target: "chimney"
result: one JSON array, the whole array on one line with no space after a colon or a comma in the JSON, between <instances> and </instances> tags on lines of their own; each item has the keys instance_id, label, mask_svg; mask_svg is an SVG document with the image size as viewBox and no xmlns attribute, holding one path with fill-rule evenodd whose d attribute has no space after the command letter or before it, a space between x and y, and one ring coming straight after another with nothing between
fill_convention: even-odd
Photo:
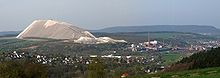
<instances>
[{"instance_id":1,"label":"chimney","mask_svg":"<svg viewBox=\"0 0 220 78\"><path fill-rule=\"evenodd\" d=\"M150 33L148 31L148 47L152 47L150 45Z\"/></svg>"}]
</instances>

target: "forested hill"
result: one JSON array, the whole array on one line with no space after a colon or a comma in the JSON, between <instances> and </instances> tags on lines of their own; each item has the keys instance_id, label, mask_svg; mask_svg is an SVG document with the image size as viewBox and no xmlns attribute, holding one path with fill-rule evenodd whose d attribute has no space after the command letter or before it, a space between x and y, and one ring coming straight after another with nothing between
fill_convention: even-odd
<instances>
[{"instance_id":1,"label":"forested hill","mask_svg":"<svg viewBox=\"0 0 220 78\"><path fill-rule=\"evenodd\" d=\"M213 67L219 67L220 65L220 47L218 48L212 49L207 51L196 53L189 57L184 58L180 61L169 68L166 69L166 71L172 71L181 70L196 69L204 68Z\"/></svg>"},{"instance_id":2,"label":"forested hill","mask_svg":"<svg viewBox=\"0 0 220 78\"><path fill-rule=\"evenodd\" d=\"M217 34L220 33L220 29L218 29L212 26L208 26L196 25L153 25L149 26L118 26L114 27L106 28L100 30L92 31L95 32L106 32L110 33L121 32L151 32L164 31L168 31L183 32L199 33Z\"/></svg>"}]
</instances>

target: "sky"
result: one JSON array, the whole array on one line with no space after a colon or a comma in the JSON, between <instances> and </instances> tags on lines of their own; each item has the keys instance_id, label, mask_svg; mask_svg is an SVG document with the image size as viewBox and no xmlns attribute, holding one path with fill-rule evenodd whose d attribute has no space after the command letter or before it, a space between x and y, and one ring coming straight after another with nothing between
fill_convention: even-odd
<instances>
[{"instance_id":1,"label":"sky","mask_svg":"<svg viewBox=\"0 0 220 78\"><path fill-rule=\"evenodd\" d=\"M115 26L129 26L152 25L211 25L220 28L220 0L0 0L0 31L20 31L25 28L35 20L44 19L52 19L67 22L82 28L92 30Z\"/></svg>"}]
</instances>

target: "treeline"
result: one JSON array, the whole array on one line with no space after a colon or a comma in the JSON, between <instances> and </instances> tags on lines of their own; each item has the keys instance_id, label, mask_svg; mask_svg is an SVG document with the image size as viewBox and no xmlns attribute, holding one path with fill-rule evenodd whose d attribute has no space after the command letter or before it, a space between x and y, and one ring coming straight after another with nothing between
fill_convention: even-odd
<instances>
[{"instance_id":1,"label":"treeline","mask_svg":"<svg viewBox=\"0 0 220 78\"><path fill-rule=\"evenodd\" d=\"M34 64L34 63L22 60L23 61L19 60L21 61L4 61L0 62L0 78L47 78L48 76L48 75L47 71L46 66L45 66L41 64Z\"/></svg>"},{"instance_id":2,"label":"treeline","mask_svg":"<svg viewBox=\"0 0 220 78\"><path fill-rule=\"evenodd\" d=\"M107 78L107 77L105 70L104 65L99 59L95 59L94 57L92 64L91 62L89 65L77 65L77 67L76 69L76 65L53 65L39 64L34 62L34 60L24 59L14 60L0 61L0 78Z\"/></svg>"},{"instance_id":3,"label":"treeline","mask_svg":"<svg viewBox=\"0 0 220 78\"><path fill-rule=\"evenodd\" d=\"M88 64L84 64L64 65L58 65L40 64L35 62L34 59L22 59L8 60L0 61L0 78L120 78L122 74L126 73L130 76L141 74L144 74L144 71L142 70L144 65L138 64L126 64L122 62L121 64L117 64L114 62L118 62L118 60L112 61L109 59L108 61L100 58L92 58L89 60L93 60Z\"/></svg>"},{"instance_id":4,"label":"treeline","mask_svg":"<svg viewBox=\"0 0 220 78\"><path fill-rule=\"evenodd\" d=\"M196 53L189 57L184 58L180 61L175 64L174 64L166 69L164 70L167 71L175 71L182 70L197 69L201 68L214 67L219 67L220 65L220 47L218 48L212 49L207 51Z\"/></svg>"}]
</instances>

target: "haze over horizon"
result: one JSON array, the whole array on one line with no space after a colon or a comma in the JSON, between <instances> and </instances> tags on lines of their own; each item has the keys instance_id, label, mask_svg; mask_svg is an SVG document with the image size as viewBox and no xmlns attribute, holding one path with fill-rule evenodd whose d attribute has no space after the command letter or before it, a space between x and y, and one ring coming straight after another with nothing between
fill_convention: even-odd
<instances>
[{"instance_id":1,"label":"haze over horizon","mask_svg":"<svg viewBox=\"0 0 220 78\"><path fill-rule=\"evenodd\" d=\"M67 22L83 28L92 30L115 26L123 26L158 25L210 25L215 27L220 28L220 0L202 0L204 1L198 0L106 0L64 0L1 0L0 3L0 31L18 31L22 30L28 26L32 21L40 19L52 19Z\"/></svg>"}]
</instances>

